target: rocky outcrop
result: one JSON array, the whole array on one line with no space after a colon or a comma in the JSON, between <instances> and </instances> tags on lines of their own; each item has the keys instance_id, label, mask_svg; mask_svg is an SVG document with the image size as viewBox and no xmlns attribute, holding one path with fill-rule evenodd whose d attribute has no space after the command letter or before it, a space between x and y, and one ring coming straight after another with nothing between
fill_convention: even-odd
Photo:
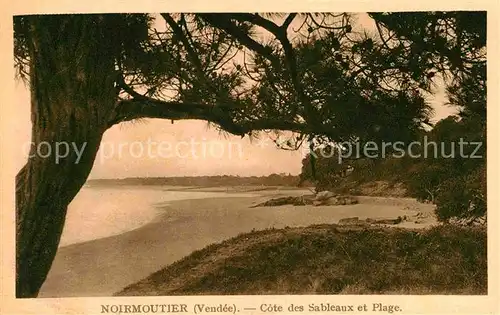
<instances>
[{"instance_id":1,"label":"rocky outcrop","mask_svg":"<svg viewBox=\"0 0 500 315\"><path fill-rule=\"evenodd\" d=\"M329 191L323 191L316 193L316 194L314 198L315 201L324 201L337 196L338 195L334 193Z\"/></svg>"},{"instance_id":2,"label":"rocky outcrop","mask_svg":"<svg viewBox=\"0 0 500 315\"><path fill-rule=\"evenodd\" d=\"M348 205L357 204L358 202L357 198L350 196L336 195L332 195L325 198L325 197L318 199L317 197L313 202L313 204L317 206L328 205L326 206L341 205Z\"/></svg>"},{"instance_id":3,"label":"rocky outcrop","mask_svg":"<svg viewBox=\"0 0 500 315\"><path fill-rule=\"evenodd\" d=\"M351 217L347 218L343 218L339 220L338 224L341 225L367 225L368 223L364 220L360 220L359 217Z\"/></svg>"},{"instance_id":4,"label":"rocky outcrop","mask_svg":"<svg viewBox=\"0 0 500 315\"><path fill-rule=\"evenodd\" d=\"M397 218L391 219L384 218L378 219L367 218L365 221L370 224L382 224L395 225L400 223L406 220L406 216L403 217L399 216Z\"/></svg>"},{"instance_id":5,"label":"rocky outcrop","mask_svg":"<svg viewBox=\"0 0 500 315\"><path fill-rule=\"evenodd\" d=\"M293 196L274 198L259 204L252 206L253 207L277 206L288 205L293 205L297 206L306 205L325 206L344 205L349 205L358 203L358 201L355 197L349 196L344 196L333 193L329 191L324 191L318 193L314 195L306 195L297 197Z\"/></svg>"},{"instance_id":6,"label":"rocky outcrop","mask_svg":"<svg viewBox=\"0 0 500 315\"><path fill-rule=\"evenodd\" d=\"M288 197L284 197L274 198L269 200L252 206L252 208L255 207L263 207L289 205L300 206L313 204L313 199L312 197L304 196L300 196L296 197L292 196L286 196Z\"/></svg>"},{"instance_id":7,"label":"rocky outcrop","mask_svg":"<svg viewBox=\"0 0 500 315\"><path fill-rule=\"evenodd\" d=\"M380 224L387 225L395 225L399 224L407 219L405 215L404 217L399 216L396 218L369 218L362 220L359 219L359 217L352 217L340 219L338 223L340 225L376 225Z\"/></svg>"}]
</instances>

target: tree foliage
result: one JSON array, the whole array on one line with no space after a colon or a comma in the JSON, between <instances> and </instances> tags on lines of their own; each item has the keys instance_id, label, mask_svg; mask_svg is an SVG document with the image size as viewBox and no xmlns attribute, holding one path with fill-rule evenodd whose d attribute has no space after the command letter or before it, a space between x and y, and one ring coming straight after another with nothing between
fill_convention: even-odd
<instances>
[{"instance_id":1,"label":"tree foliage","mask_svg":"<svg viewBox=\"0 0 500 315\"><path fill-rule=\"evenodd\" d=\"M305 14L273 15L270 19L258 14L163 14L155 16L140 14L80 16L71 19L71 23L82 23L78 19L94 18L110 33L99 36L107 42L105 53L115 58L117 83L120 93L118 115L111 123L144 117L183 119L188 118L208 120L232 133L243 135L255 130L277 129L294 131L302 135L301 140L310 136L336 141L358 138L391 138L395 135L411 137L429 117L430 109L421 93L422 78L413 76L402 84L397 80L397 75L407 75L399 66L387 62L387 49L382 42L360 31L353 31L350 14ZM28 24L31 19L45 19L54 25L62 25L64 17L51 16L39 17L28 16L16 18L16 54L19 73L26 74L29 69L25 49L30 32ZM58 39L78 40L78 35L58 33ZM299 26L290 26L294 19ZM366 112L372 113L368 118Z\"/></svg>"},{"instance_id":2,"label":"tree foliage","mask_svg":"<svg viewBox=\"0 0 500 315\"><path fill-rule=\"evenodd\" d=\"M331 177L339 179L339 173L347 166L353 169L347 181L364 182L379 180L404 182L411 196L436 203L438 219L445 221L456 219L469 223L486 215L486 12L417 12L412 13L369 13L375 22L379 38L378 50L372 41L358 43L353 46L354 50L369 49L371 53L363 53L361 58L368 67L384 70L378 73L382 78L387 72L388 84L415 89L414 85L418 84L417 90L431 91L438 77L445 84L449 105L459 108L458 116L451 116L438 122L430 131L416 128L412 138L422 144L430 142L436 143L411 153L422 156L418 158L409 157L408 150L403 157L390 156L383 159L360 159L343 161L344 166L335 165L320 156L313 168L316 154L308 155L303 162L302 179L316 178L319 187L334 187ZM389 121L398 121L408 100L403 100L385 116ZM426 112L422 110L408 113L410 118ZM390 134L380 138L386 142L391 140ZM425 119L417 119L416 126L422 123ZM390 132L399 129L390 127ZM467 143L460 148L460 142ZM418 107L410 106L414 110Z\"/></svg>"}]
</instances>

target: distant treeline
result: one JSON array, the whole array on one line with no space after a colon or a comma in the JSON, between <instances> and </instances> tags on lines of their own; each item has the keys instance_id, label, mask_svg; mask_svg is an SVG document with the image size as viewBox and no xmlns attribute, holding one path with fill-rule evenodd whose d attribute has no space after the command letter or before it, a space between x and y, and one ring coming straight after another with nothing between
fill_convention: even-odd
<instances>
[{"instance_id":1,"label":"distant treeline","mask_svg":"<svg viewBox=\"0 0 500 315\"><path fill-rule=\"evenodd\" d=\"M280 174L270 174L272 175L258 177L256 176L245 177L224 175L218 176L200 176L178 177L142 177L118 179L96 179L88 180L87 183L91 185L161 185L184 186L202 186L206 187L229 186L240 186L245 185L252 186L257 185L262 186L298 186L300 181L299 176Z\"/></svg>"}]
</instances>

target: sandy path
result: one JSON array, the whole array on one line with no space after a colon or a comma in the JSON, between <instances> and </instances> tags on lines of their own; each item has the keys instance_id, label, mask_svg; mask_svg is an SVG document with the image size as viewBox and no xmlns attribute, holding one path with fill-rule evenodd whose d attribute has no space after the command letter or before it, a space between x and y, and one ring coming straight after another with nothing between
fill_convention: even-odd
<instances>
[{"instance_id":1,"label":"sandy path","mask_svg":"<svg viewBox=\"0 0 500 315\"><path fill-rule=\"evenodd\" d=\"M398 216L413 215L419 212L431 213L433 206L417 203L410 199L372 198L362 198L361 204L346 206L302 206L296 207L292 206L249 208L252 204L269 199L270 192L259 198L225 198L176 201L165 207L165 214L156 221L140 228L120 235L60 248L47 279L38 297L109 296L130 284L138 281L169 264L207 245L256 229L291 227L325 223L335 223L343 217L358 217L362 219L369 217L387 217L394 218ZM418 225L408 222L397 226L416 227L426 227L426 223Z\"/></svg>"}]
</instances>

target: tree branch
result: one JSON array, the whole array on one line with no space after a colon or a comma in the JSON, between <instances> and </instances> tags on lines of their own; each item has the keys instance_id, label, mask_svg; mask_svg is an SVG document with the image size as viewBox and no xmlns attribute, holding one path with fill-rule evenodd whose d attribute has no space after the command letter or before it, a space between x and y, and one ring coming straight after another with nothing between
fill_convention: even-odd
<instances>
[{"instance_id":1,"label":"tree branch","mask_svg":"<svg viewBox=\"0 0 500 315\"><path fill-rule=\"evenodd\" d=\"M155 99L139 93L127 84L122 76L118 75L116 81L119 87L133 97L132 99L119 101L115 108L114 116L107 125L111 126L121 122L128 121L140 118L162 118L174 120L185 119L195 119L211 121L218 124L229 132L239 135L245 135L240 127L232 123L231 113L238 108L233 104L222 104L215 106L206 104L178 102L171 102Z\"/></svg>"},{"instance_id":2,"label":"tree branch","mask_svg":"<svg viewBox=\"0 0 500 315\"><path fill-rule=\"evenodd\" d=\"M235 121L227 107L223 105L218 106L196 103L174 102L162 101L143 96L139 99L123 100L119 101L116 107L113 119L109 122L109 126L122 122L128 121L141 118L153 118L175 120L202 120L211 122L217 124L224 130L235 135L244 136L252 131L267 130L276 130L291 131L306 134L322 134L335 140L336 136L332 129L317 125L313 126L306 123L300 123L284 120L279 118L273 119L257 119L242 121Z\"/></svg>"},{"instance_id":3,"label":"tree branch","mask_svg":"<svg viewBox=\"0 0 500 315\"><path fill-rule=\"evenodd\" d=\"M255 52L272 61L278 60L272 54L272 50L268 47L262 45L253 39L247 34L238 26L228 18L226 18L226 14L216 14L199 14L204 20L213 26L222 29L239 41L243 45L249 49Z\"/></svg>"},{"instance_id":4,"label":"tree branch","mask_svg":"<svg viewBox=\"0 0 500 315\"><path fill-rule=\"evenodd\" d=\"M181 28L170 15L165 13L161 13L161 15L164 19L169 25L171 27L174 34L177 38L183 45L186 50L190 60L194 65L196 69L197 73L203 77L205 76L202 65L196 53L193 48L188 39Z\"/></svg>"},{"instance_id":5,"label":"tree branch","mask_svg":"<svg viewBox=\"0 0 500 315\"><path fill-rule=\"evenodd\" d=\"M306 114L306 119L312 124L317 123L314 109L307 98L299 81L296 60L295 52L292 45L287 36L287 28L295 16L291 14L287 17L282 27L269 20L264 18L257 14L243 13L237 13L233 14L217 14L219 23L222 15L230 21L232 19L242 22L249 22L263 28L275 36L282 45L287 66L290 72L290 77L293 85L298 95L298 98L304 107ZM259 51L255 51L261 54L272 62L279 64L279 60L272 55L272 51L265 52L266 48L257 43ZM255 43L248 35L244 34L245 41L249 42L252 41ZM230 29L226 29L231 35L236 36L232 33L236 30L232 28ZM247 46L248 48L253 50L253 42L251 47ZM215 20L214 17L210 17L210 18ZM234 25L237 30L239 28Z\"/></svg>"},{"instance_id":6,"label":"tree branch","mask_svg":"<svg viewBox=\"0 0 500 315\"><path fill-rule=\"evenodd\" d=\"M281 26L281 28L289 29L288 28L289 26L297 15L297 13L290 13L285 20Z\"/></svg>"}]
</instances>

